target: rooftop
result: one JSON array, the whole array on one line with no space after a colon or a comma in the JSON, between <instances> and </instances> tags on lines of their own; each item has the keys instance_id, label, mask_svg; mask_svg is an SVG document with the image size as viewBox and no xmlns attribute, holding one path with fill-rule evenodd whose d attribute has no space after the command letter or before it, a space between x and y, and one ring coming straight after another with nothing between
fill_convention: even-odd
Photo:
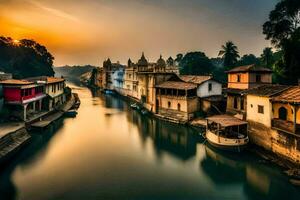
<instances>
[{"instance_id":1,"label":"rooftop","mask_svg":"<svg viewBox=\"0 0 300 200\"><path fill-rule=\"evenodd\" d=\"M177 89L188 90L197 88L197 85L192 83L188 83L179 81L167 81L165 82L164 82L158 85L155 86L158 88L175 89Z\"/></svg>"},{"instance_id":2,"label":"rooftop","mask_svg":"<svg viewBox=\"0 0 300 200\"><path fill-rule=\"evenodd\" d=\"M236 67L226 72L226 73L230 73L245 72L261 72L272 73L272 70L268 68L257 66L256 67L253 63L252 65L248 65Z\"/></svg>"},{"instance_id":3,"label":"rooftop","mask_svg":"<svg viewBox=\"0 0 300 200\"><path fill-rule=\"evenodd\" d=\"M0 84L13 85L27 85L35 83L27 80L25 80L9 79L8 80L0 81Z\"/></svg>"},{"instance_id":4,"label":"rooftop","mask_svg":"<svg viewBox=\"0 0 300 200\"><path fill-rule=\"evenodd\" d=\"M222 127L226 127L235 126L244 125L248 123L232 116L228 115L224 115L226 114L222 115L216 115L211 117L205 118L208 119L210 121L214 122L221 125Z\"/></svg>"},{"instance_id":5,"label":"rooftop","mask_svg":"<svg viewBox=\"0 0 300 200\"><path fill-rule=\"evenodd\" d=\"M300 104L300 86L292 86L278 95L274 96L272 100L274 102L285 102L289 103Z\"/></svg>"},{"instance_id":6,"label":"rooftop","mask_svg":"<svg viewBox=\"0 0 300 200\"><path fill-rule=\"evenodd\" d=\"M198 84L200 84L208 80L212 79L212 76L204 76L188 75L181 75L180 78L181 79L186 82Z\"/></svg>"},{"instance_id":7,"label":"rooftop","mask_svg":"<svg viewBox=\"0 0 300 200\"><path fill-rule=\"evenodd\" d=\"M247 90L247 94L259 96L264 96L269 97L275 95L288 89L289 87L290 86L280 85L264 85L257 87Z\"/></svg>"}]
</instances>

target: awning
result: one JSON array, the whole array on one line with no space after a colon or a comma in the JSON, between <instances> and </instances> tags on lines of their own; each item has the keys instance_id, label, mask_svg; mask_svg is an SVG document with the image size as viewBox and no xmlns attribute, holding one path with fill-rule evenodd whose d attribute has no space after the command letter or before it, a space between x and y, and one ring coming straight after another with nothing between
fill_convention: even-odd
<instances>
[{"instance_id":1,"label":"awning","mask_svg":"<svg viewBox=\"0 0 300 200\"><path fill-rule=\"evenodd\" d=\"M248 123L245 121L243 121L239 119L229 115L216 115L211 117L205 118L208 120L216 123L221 125L223 127L238 126L242 125L246 125Z\"/></svg>"}]
</instances>

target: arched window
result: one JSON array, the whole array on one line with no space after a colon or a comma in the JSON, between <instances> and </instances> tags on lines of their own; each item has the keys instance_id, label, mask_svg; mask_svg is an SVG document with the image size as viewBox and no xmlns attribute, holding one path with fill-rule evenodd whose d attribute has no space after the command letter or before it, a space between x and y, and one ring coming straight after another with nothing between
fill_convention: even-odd
<instances>
[{"instance_id":1,"label":"arched window","mask_svg":"<svg viewBox=\"0 0 300 200\"><path fill-rule=\"evenodd\" d=\"M181 106L179 102L177 105L177 110L180 111L181 111Z\"/></svg>"},{"instance_id":2,"label":"arched window","mask_svg":"<svg viewBox=\"0 0 300 200\"><path fill-rule=\"evenodd\" d=\"M287 120L287 109L284 107L280 107L279 110L279 119L286 120Z\"/></svg>"},{"instance_id":3,"label":"arched window","mask_svg":"<svg viewBox=\"0 0 300 200\"><path fill-rule=\"evenodd\" d=\"M171 103L172 102L168 101L168 108L171 108Z\"/></svg>"}]
</instances>

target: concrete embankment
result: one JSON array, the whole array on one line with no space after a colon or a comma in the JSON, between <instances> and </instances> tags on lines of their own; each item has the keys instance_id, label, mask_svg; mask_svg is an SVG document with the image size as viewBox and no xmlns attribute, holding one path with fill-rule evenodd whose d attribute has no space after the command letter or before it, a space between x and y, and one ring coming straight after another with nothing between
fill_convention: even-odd
<instances>
[{"instance_id":1,"label":"concrete embankment","mask_svg":"<svg viewBox=\"0 0 300 200\"><path fill-rule=\"evenodd\" d=\"M27 131L24 123L3 123L5 124L0 124L0 163L2 163L9 159L12 155L16 153L21 147L29 141L31 137L29 133Z\"/></svg>"}]
</instances>

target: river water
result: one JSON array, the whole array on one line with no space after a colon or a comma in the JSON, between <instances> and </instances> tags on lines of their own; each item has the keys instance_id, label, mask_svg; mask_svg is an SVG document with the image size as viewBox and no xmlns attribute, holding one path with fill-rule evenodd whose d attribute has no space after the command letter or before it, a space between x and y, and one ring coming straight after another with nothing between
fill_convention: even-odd
<instances>
[{"instance_id":1,"label":"river water","mask_svg":"<svg viewBox=\"0 0 300 200\"><path fill-rule=\"evenodd\" d=\"M16 155L10 163L1 168L0 179L0 199L43 200L52 199L56 200L117 199L238 199L300 199L300 189L291 185L287 179L276 166L266 163L257 156L247 152L240 154L231 154L217 151L207 145L195 129L161 121L142 115L137 111L131 109L128 103L118 96L104 95L99 92L93 92L83 87L74 86L73 91L78 93L81 100L81 105L76 118L61 119L41 134L33 134L32 142Z\"/></svg>"}]
</instances>

